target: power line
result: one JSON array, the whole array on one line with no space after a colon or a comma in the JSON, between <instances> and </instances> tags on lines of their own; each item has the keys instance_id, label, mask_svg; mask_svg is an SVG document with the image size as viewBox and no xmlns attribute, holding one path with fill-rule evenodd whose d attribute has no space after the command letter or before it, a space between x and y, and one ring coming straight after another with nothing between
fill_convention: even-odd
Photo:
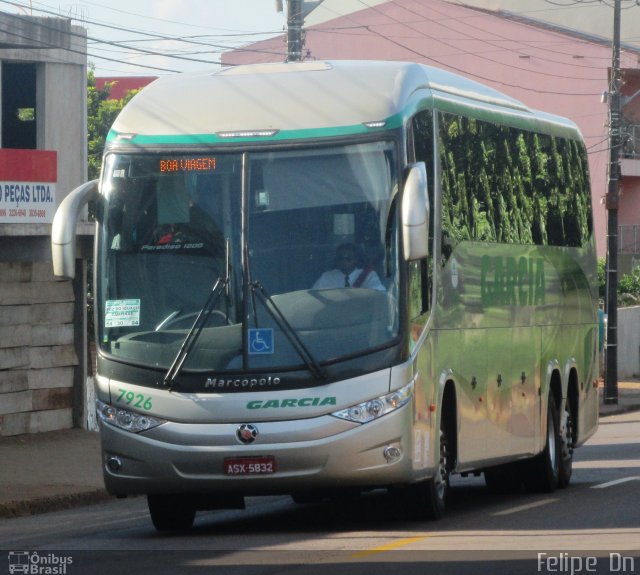
<instances>
[{"instance_id":1,"label":"power line","mask_svg":"<svg viewBox=\"0 0 640 575\"><path fill-rule=\"evenodd\" d=\"M113 41L69 31L64 33L70 36L78 37L94 42L92 52L69 49L69 51L90 57L132 66L160 71L177 73L180 71L168 68L136 63L131 63L101 55L94 50L100 50L96 45L107 45L124 50L129 54L135 54L168 58L207 64L219 64L215 61L193 58L186 55L176 54L175 50L171 52L167 52L156 50L150 50L130 45L126 43ZM231 48L227 45L216 44L183 37L175 37L154 33L140 31L135 29L96 22L97 25L116 30L147 36L149 41L165 41L184 42L194 45L203 46L214 49L208 53L217 54L232 49L249 52L266 52L262 50L258 50L251 48ZM27 7L19 2L8 0L0 0L0 2L16 7ZM60 17L56 12L36 7L37 12ZM42 22L34 21L33 23L43 28L53 28ZM67 49L59 46L46 46L53 48ZM20 16L8 15L15 18L20 18ZM29 40L38 41L32 38L23 38ZM278 52L267 52L273 54L281 54ZM85 20L90 23L94 21ZM54 29L59 32L58 28Z\"/></svg>"},{"instance_id":2,"label":"power line","mask_svg":"<svg viewBox=\"0 0 640 575\"><path fill-rule=\"evenodd\" d=\"M393 44L404 49L429 62L434 62L441 66L481 80L500 84L504 86L531 91L542 94L581 96L593 97L600 95L597 93L574 93L543 90L538 88L533 88L511 83L493 78L489 78L473 72L462 69L431 55L426 54L379 32L371 26L367 26L367 30ZM457 46L438 38L433 37L421 30L417 30L409 25L404 23L376 6L371 6L362 0L358 0L360 4L382 15L386 18L398 24L403 25L417 32L422 35L451 48L457 49L457 53L466 53ZM493 63L497 63L512 68L531 72L531 70L517 67L487 58L482 58ZM350 16L346 16L349 20L354 21ZM391 3L398 5L397 1Z\"/></svg>"},{"instance_id":3,"label":"power line","mask_svg":"<svg viewBox=\"0 0 640 575\"><path fill-rule=\"evenodd\" d=\"M447 20L457 23L462 20L470 20L470 18L464 19L453 18L446 16L431 5L430 9L443 17L439 18L428 18L429 21L436 22L441 26L449 30L458 33L462 32L446 24ZM493 63L530 73L543 75L548 77L553 75L546 72L540 72L529 68L525 68L487 57L485 59ZM514 52L497 44L493 41L475 36L471 36L473 40L479 42L498 48L501 51ZM393 1L392 4L420 17L420 22L427 22L427 17L397 1ZM502 41L518 45L522 44L521 40L501 36L492 31L491 33ZM566 79L589 80L601 82L603 78L589 78L570 76L565 74L558 76ZM434 40L456 49L458 53L462 50L456 45L453 46L443 39L428 36ZM556 64L558 63L556 59L552 60L537 55L533 57L537 60L546 61ZM467 21L463 25L476 30L480 30L486 33L486 28L480 28L471 24ZM592 66L576 66L573 61L570 65L572 68L581 67L599 70L599 68ZM482 52L474 51L472 52L464 52L480 57L488 52ZM404 25L419 33L423 34L425 33L404 22ZM369 7L382 14L383 12L373 5ZM546 50L548 49L536 45L535 50ZM549 50L554 53L559 53L565 56L569 56L564 52L560 52ZM358 0L363 6L370 6L362 0ZM527 57L532 56L527 52L523 52L522 55ZM497 17L494 15L486 15L492 18ZM398 23L402 23L398 20L394 19ZM470 36L467 32L466 36Z\"/></svg>"},{"instance_id":4,"label":"power line","mask_svg":"<svg viewBox=\"0 0 640 575\"><path fill-rule=\"evenodd\" d=\"M61 46L44 42L42 40L16 33L9 29L4 29L0 27L0 31L10 36L11 36L32 42L36 42L42 45L42 47L54 49L60 49L69 52L78 54L85 57L88 55L86 51L79 50L69 47L61 47ZM151 69L168 72L173 72L177 73L179 71L170 69L147 65L136 65L138 66ZM123 61L112 58L97 56L99 58L109 61L121 63Z\"/></svg>"},{"instance_id":5,"label":"power line","mask_svg":"<svg viewBox=\"0 0 640 575\"><path fill-rule=\"evenodd\" d=\"M551 49L541 45L531 45L533 42L521 39L515 39L506 37L498 34L494 31L490 32L499 39L498 42L503 41L513 43L517 45L523 45L524 48L532 48L538 51L540 50L554 54L559 54L563 56L570 56L566 52ZM573 61L569 65L573 68L586 68L600 70L600 68L593 66L584 66ZM536 54L534 59L553 63L557 64L559 60L546 58ZM486 32L486 29L474 25L467 21L463 25L482 32ZM492 46L495 45L495 41L486 40L482 38L474 37L474 39L488 44ZM590 46L594 43L578 39L578 42ZM524 23L529 28L536 26L532 23ZM449 18L435 20L441 22L444 20L452 20ZM443 24L448 29L453 30L450 26ZM522 55L531 56L528 51ZM443 14L434 9L438 14ZM570 43L572 46L576 40ZM585 78L574 78L584 80ZM453 22L458 22L454 18ZM596 80L601 81L601 77ZM410 11L410 9L404 8Z\"/></svg>"},{"instance_id":6,"label":"power line","mask_svg":"<svg viewBox=\"0 0 640 575\"><path fill-rule=\"evenodd\" d=\"M92 40L100 43L123 48L137 52L152 55L158 55L165 56L167 55L151 50L147 50L143 48L134 48L120 42L106 40L88 35L81 34L70 31L66 33L71 36L85 38L88 40ZM211 63L210 61L198 59L195 59L174 55L173 58L187 60L202 63ZM168 40L175 40L172 38L167 36L155 34L145 34L159 39ZM129 32L136 31L124 27L106 26L110 28ZM34 24L43 28L54 29L54 28L43 23L35 21ZM17 6L18 4L9 0L0 0L4 3ZM44 10L38 10L44 13L56 15L53 12ZM214 44L209 46L217 47ZM21 18L18 16L13 16L16 18Z\"/></svg>"},{"instance_id":7,"label":"power line","mask_svg":"<svg viewBox=\"0 0 640 575\"><path fill-rule=\"evenodd\" d=\"M104 21L83 17L74 17L68 16L67 18L71 20L75 20L82 25L88 24L120 31L127 31L148 36L162 38L171 38L166 35L161 35L156 32L140 29L124 27L121 23L113 24ZM133 12L121 10L115 8L84 0L85 3L99 7L106 10L110 10L130 16L162 22L165 26L168 24L175 24L185 27L192 27L211 31L211 27L198 25L185 22L179 22L173 21L169 22L165 19L155 17L147 15L143 15ZM216 34L213 36L232 36L243 37L257 35L278 34L282 31L274 31L250 32L236 31L231 34L231 30L222 28L226 34ZM54 8L43 3L39 3L42 8L35 8L36 11L55 16L61 17L60 11L56 12ZM25 4L21 4L16 0L12 2L7 0L3 0L5 3L12 4L18 7L33 9L31 2ZM187 42L190 37L186 35L185 39ZM179 35L176 39L181 39Z\"/></svg>"},{"instance_id":8,"label":"power line","mask_svg":"<svg viewBox=\"0 0 640 575\"><path fill-rule=\"evenodd\" d=\"M475 14L469 15L444 16L437 18L429 18L429 22L437 22L439 23L449 21L459 23L464 23L469 26L486 32L489 28L480 28L469 23L472 20L491 18L511 19L521 17L527 14L532 14L540 12L548 12L555 9L522 10L517 12L494 11L496 12L476 9L465 4L458 0L448 0L446 1L456 6L461 7ZM567 55L566 52L551 49L543 46L535 45L536 41L523 38L519 38L511 41L526 44L524 45L555 54ZM574 44L578 42L587 46L591 46L602 42L595 39L586 39L578 35L570 43ZM540 28L545 25L543 21L536 19L527 19L519 22L531 28ZM386 3L399 6L408 11L416 13L396 0L390 0ZM362 6L372 9L377 8L368 4L363 0L358 0ZM610 56L602 57L590 56L590 59L602 59L609 60ZM561 42L554 42L555 47L568 42L564 40ZM565 35L572 32L562 29L558 31ZM575 63L575 67L587 67L579 64ZM595 2L600 2L603 0L592 0ZM426 21L423 16L420 21ZM405 23L398 20L397 23ZM555 60L546 60L548 61L555 62ZM634 2L639 0L628 0ZM377 27L382 24L376 24Z\"/></svg>"}]
</instances>

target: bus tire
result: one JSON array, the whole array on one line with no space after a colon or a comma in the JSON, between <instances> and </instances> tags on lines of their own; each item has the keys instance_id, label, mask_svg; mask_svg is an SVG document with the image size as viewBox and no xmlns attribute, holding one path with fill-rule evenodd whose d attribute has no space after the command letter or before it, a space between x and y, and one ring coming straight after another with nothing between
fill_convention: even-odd
<instances>
[{"instance_id":1,"label":"bus tire","mask_svg":"<svg viewBox=\"0 0 640 575\"><path fill-rule=\"evenodd\" d=\"M183 531L192 528L195 517L196 510L192 503L185 498L179 496L167 494L149 494L147 497L148 506L152 522L157 531Z\"/></svg>"},{"instance_id":2,"label":"bus tire","mask_svg":"<svg viewBox=\"0 0 640 575\"><path fill-rule=\"evenodd\" d=\"M524 471L524 482L528 490L539 493L546 493L553 492L559 484L561 453L561 442L559 424L559 416L554 396L550 392L548 402L547 425L546 441L544 450L526 463Z\"/></svg>"},{"instance_id":3,"label":"bus tire","mask_svg":"<svg viewBox=\"0 0 640 575\"><path fill-rule=\"evenodd\" d=\"M403 492L405 512L410 519L423 520L435 520L441 518L444 514L449 491L449 480L451 463L450 458L450 445L444 421L440 428L439 463L433 477L427 480L406 487Z\"/></svg>"},{"instance_id":4,"label":"bus tire","mask_svg":"<svg viewBox=\"0 0 640 575\"><path fill-rule=\"evenodd\" d=\"M565 403L565 407L560 419L560 429L559 433L560 439L560 449L559 468L558 487L565 488L569 485L572 473L573 450L574 440L574 421L571 406L568 398Z\"/></svg>"}]
</instances>

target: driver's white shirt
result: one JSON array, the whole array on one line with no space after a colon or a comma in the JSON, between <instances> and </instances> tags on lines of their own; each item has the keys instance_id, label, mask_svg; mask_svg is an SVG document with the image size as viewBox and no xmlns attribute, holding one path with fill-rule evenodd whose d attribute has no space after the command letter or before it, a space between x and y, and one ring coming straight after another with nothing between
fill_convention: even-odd
<instances>
[{"instance_id":1,"label":"driver's white shirt","mask_svg":"<svg viewBox=\"0 0 640 575\"><path fill-rule=\"evenodd\" d=\"M313 289L329 289L345 287L345 274L338 269L333 269L323 273L317 281L313 284ZM378 275L374 270L370 270L361 286L359 287L373 289L381 291L386 291L384 285L382 284ZM363 271L362 268L355 268L349 275L349 285L353 286L357 279Z\"/></svg>"}]
</instances>

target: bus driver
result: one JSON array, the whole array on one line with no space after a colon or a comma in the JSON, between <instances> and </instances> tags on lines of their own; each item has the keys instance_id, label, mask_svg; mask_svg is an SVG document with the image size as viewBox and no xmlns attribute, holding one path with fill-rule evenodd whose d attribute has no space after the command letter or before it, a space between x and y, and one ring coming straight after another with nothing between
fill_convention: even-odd
<instances>
[{"instance_id":1,"label":"bus driver","mask_svg":"<svg viewBox=\"0 0 640 575\"><path fill-rule=\"evenodd\" d=\"M335 259L335 268L323 273L313 286L313 289L327 289L345 287L360 287L384 291L386 291L378 275L371 267L367 266L363 268L357 267L356 246L351 243L345 243L338 246Z\"/></svg>"}]
</instances>

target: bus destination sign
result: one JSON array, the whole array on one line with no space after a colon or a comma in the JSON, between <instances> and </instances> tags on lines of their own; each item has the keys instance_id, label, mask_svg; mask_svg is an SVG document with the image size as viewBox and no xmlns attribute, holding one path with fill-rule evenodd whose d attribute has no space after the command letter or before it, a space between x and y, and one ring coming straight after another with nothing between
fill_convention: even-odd
<instances>
[{"instance_id":1,"label":"bus destination sign","mask_svg":"<svg viewBox=\"0 0 640 575\"><path fill-rule=\"evenodd\" d=\"M165 158L159 160L159 166L160 172L166 173L177 172L192 172L215 171L216 167L216 157L179 157L177 158Z\"/></svg>"}]
</instances>

